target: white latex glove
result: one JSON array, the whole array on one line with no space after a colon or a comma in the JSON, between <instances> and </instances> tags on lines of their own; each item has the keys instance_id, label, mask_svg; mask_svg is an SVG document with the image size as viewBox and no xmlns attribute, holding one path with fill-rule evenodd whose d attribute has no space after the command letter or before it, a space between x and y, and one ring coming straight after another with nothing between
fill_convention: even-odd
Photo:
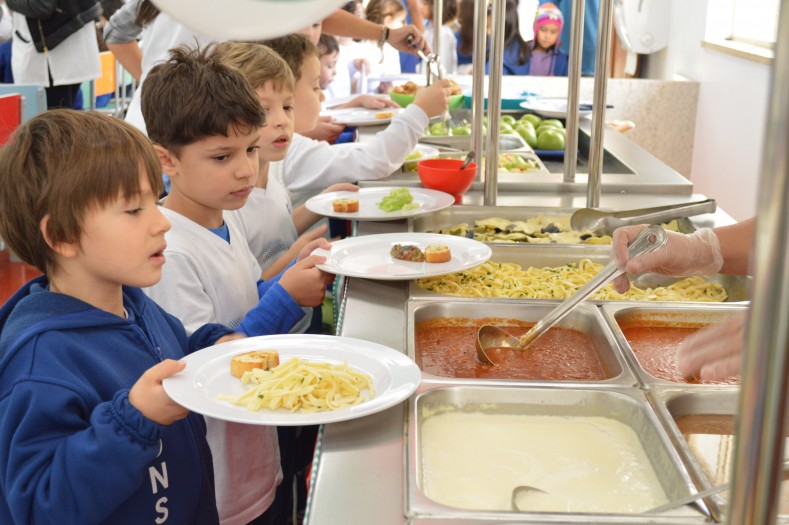
<instances>
[{"instance_id":1,"label":"white latex glove","mask_svg":"<svg viewBox=\"0 0 789 525\"><path fill-rule=\"evenodd\" d=\"M704 380L717 380L740 374L741 368L744 328L746 316L743 312L733 315L732 319L714 326L701 330L681 343L677 351L679 371L685 376L697 376Z\"/></svg>"},{"instance_id":2,"label":"white latex glove","mask_svg":"<svg viewBox=\"0 0 789 525\"><path fill-rule=\"evenodd\" d=\"M627 247L646 226L636 225L615 229L612 239L611 259L616 261L619 268L625 268L628 274L636 275L649 272L673 276L713 275L719 272L723 264L718 238L710 228L704 228L690 234L684 234L668 231L668 240L665 246L657 250L642 255L632 260L628 260ZM619 293L625 293L631 286L626 274L616 278L612 284Z\"/></svg>"}]
</instances>

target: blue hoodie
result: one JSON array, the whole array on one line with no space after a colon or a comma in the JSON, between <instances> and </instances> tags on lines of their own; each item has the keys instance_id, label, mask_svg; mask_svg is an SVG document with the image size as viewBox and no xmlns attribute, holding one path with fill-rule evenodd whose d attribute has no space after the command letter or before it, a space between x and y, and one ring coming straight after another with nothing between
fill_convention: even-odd
<instances>
[{"instance_id":1,"label":"blue hoodie","mask_svg":"<svg viewBox=\"0 0 789 525\"><path fill-rule=\"evenodd\" d=\"M188 338L180 322L165 312L138 289L123 287L124 305L128 313L128 320L98 309L71 296L47 291L46 277L39 277L26 284L0 310L0 523L141 524L217 524L211 456L205 438L205 423L201 416L195 414L166 427L146 418L128 402L128 391L146 370L166 358L179 359L185 354L210 345L232 330L219 325L206 325Z\"/></svg>"}]
</instances>

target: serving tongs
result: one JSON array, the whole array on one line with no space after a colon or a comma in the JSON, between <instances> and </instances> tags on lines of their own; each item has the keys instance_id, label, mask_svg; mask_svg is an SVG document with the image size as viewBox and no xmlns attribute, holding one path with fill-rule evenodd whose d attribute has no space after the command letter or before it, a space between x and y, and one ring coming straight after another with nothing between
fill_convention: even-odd
<instances>
[{"instance_id":1,"label":"serving tongs","mask_svg":"<svg viewBox=\"0 0 789 525\"><path fill-rule=\"evenodd\" d=\"M475 346L478 360L483 363L490 365L496 364L487 356L486 351L497 348L510 348L523 350L545 333L579 304L614 279L626 271L617 267L617 262L612 260L594 277L563 302L536 323L527 333L520 337L513 336L501 328L491 325L483 325L479 329ZM641 255L658 249L665 245L668 239L666 231L661 226L653 225L644 229L627 248L628 258L633 259Z\"/></svg>"},{"instance_id":2,"label":"serving tongs","mask_svg":"<svg viewBox=\"0 0 789 525\"><path fill-rule=\"evenodd\" d=\"M416 50L417 55L426 63L426 85L428 86L432 84L434 78L440 80L444 77L445 72L439 61L439 57L434 53L425 54L422 50L416 47L413 43L414 37L410 33L406 38L408 45ZM442 121L446 129L449 129L449 125L451 118L448 106L442 116Z\"/></svg>"},{"instance_id":3,"label":"serving tongs","mask_svg":"<svg viewBox=\"0 0 789 525\"><path fill-rule=\"evenodd\" d=\"M591 208L585 208L575 211L570 218L571 228L576 231L589 231L599 235L610 235L617 228L628 225L637 224L651 224L662 223L673 219L684 218L705 213L714 213L717 207L714 199L707 200L690 203L638 209L626 210L614 212L606 212Z\"/></svg>"}]
</instances>

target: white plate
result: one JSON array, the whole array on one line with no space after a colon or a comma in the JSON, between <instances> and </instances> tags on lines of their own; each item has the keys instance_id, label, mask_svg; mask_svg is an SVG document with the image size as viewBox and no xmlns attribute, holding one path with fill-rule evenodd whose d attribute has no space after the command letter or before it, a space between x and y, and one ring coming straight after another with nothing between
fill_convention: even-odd
<instances>
[{"instance_id":1,"label":"white plate","mask_svg":"<svg viewBox=\"0 0 789 525\"><path fill-rule=\"evenodd\" d=\"M534 98L522 102L520 106L548 118L566 118L567 114L567 100L564 98ZM591 115L592 110L579 109L579 117L585 117Z\"/></svg>"},{"instance_id":2,"label":"white plate","mask_svg":"<svg viewBox=\"0 0 789 525\"><path fill-rule=\"evenodd\" d=\"M253 337L232 341L203 349L183 358L187 365L184 371L163 381L164 390L177 403L195 412L218 419L239 423L286 426L321 424L354 419L384 410L404 400L414 392L420 381L420 369L408 356L396 350L376 343L352 338L321 335L290 334ZM282 363L295 356L318 362L347 364L356 370L366 372L372 379L375 396L357 405L329 411L308 413L292 412L285 409L252 411L216 398L219 394L242 395L248 388L229 372L231 356L256 349L277 349Z\"/></svg>"},{"instance_id":3,"label":"white plate","mask_svg":"<svg viewBox=\"0 0 789 525\"><path fill-rule=\"evenodd\" d=\"M439 234L403 232L352 237L333 242L331 250L317 249L311 253L327 257L326 262L316 266L322 270L334 274L380 280L407 280L442 275L472 268L486 262L492 255L491 247L474 239ZM394 259L390 254L390 248L396 244L409 245L413 244L423 249L430 244L439 244L448 246L451 253L451 260L445 263L410 262Z\"/></svg>"},{"instance_id":4,"label":"white plate","mask_svg":"<svg viewBox=\"0 0 789 525\"><path fill-rule=\"evenodd\" d=\"M404 108L384 108L379 110L375 110L362 108L345 108L336 110L328 110L321 113L321 116L329 116L335 118L335 123L352 126L367 126L384 125L390 123L394 115L398 115L404 111ZM393 113L392 117L377 118L378 113Z\"/></svg>"},{"instance_id":5,"label":"white plate","mask_svg":"<svg viewBox=\"0 0 789 525\"><path fill-rule=\"evenodd\" d=\"M455 202L454 197L444 192L423 188L408 188L413 198L413 202L419 204L419 208L410 210L386 212L376 205L396 187L361 187L358 192L348 191L339 191L320 194L311 198L305 203L308 210L324 216L344 219L366 221L384 221L401 219L420 215L440 210L450 206ZM359 211L349 213L335 212L332 205L332 201L339 198L355 198L359 200Z\"/></svg>"},{"instance_id":6,"label":"white plate","mask_svg":"<svg viewBox=\"0 0 789 525\"><path fill-rule=\"evenodd\" d=\"M405 165L414 165L419 161L428 159L437 158L439 155L439 150L434 147L422 144L417 144L413 151L410 153L420 152L421 156L404 162Z\"/></svg>"}]
</instances>

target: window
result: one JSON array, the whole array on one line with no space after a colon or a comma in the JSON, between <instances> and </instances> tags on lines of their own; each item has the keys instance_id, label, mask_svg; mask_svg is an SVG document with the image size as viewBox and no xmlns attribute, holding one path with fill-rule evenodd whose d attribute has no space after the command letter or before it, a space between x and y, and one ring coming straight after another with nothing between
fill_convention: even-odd
<instances>
[{"instance_id":1,"label":"window","mask_svg":"<svg viewBox=\"0 0 789 525\"><path fill-rule=\"evenodd\" d=\"M776 42L779 6L778 0L735 0L731 34L730 38L735 41L772 48Z\"/></svg>"}]
</instances>

